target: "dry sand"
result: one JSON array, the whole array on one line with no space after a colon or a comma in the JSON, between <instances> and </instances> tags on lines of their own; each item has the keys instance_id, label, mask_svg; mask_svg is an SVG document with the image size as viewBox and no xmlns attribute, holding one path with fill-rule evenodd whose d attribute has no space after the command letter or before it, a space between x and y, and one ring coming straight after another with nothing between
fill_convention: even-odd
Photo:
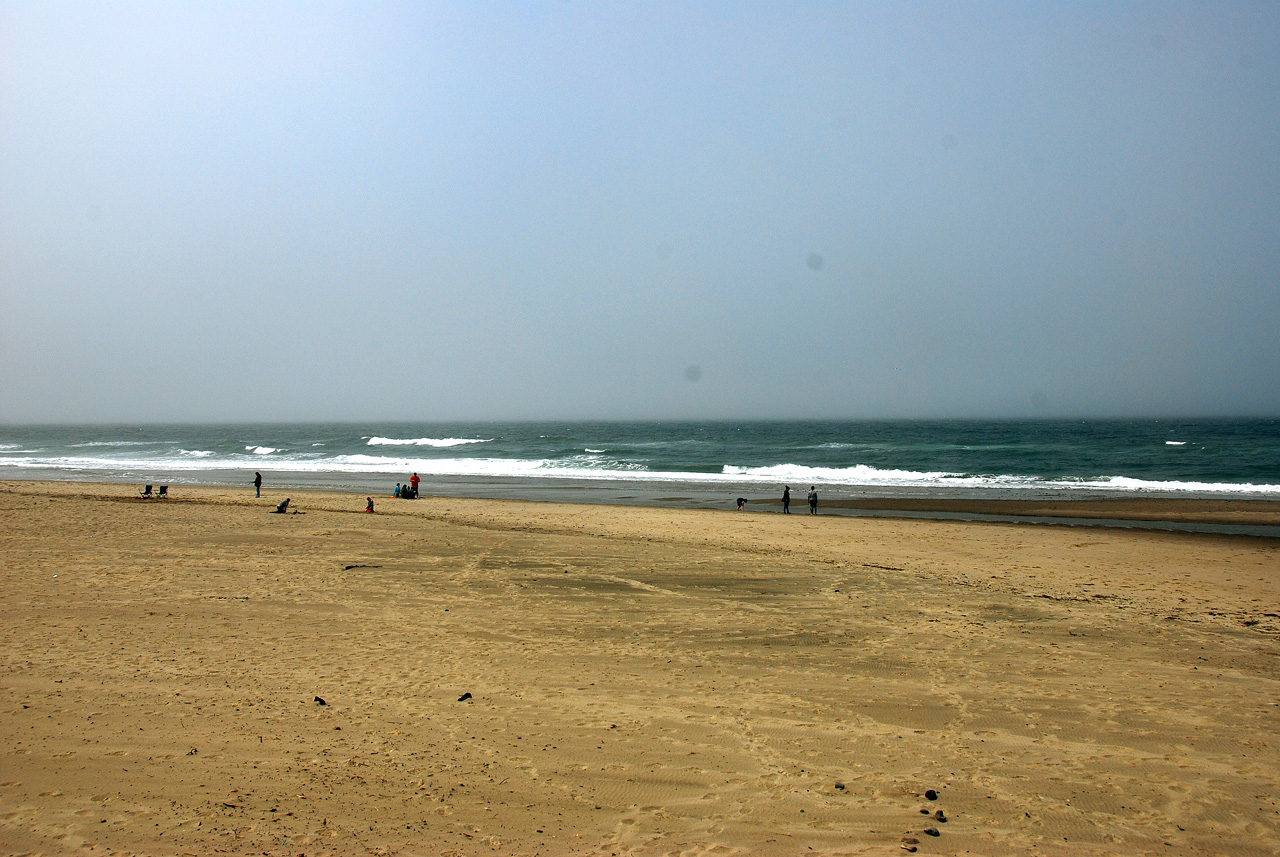
<instances>
[{"instance_id":1,"label":"dry sand","mask_svg":"<svg viewBox=\"0 0 1280 857\"><path fill-rule=\"evenodd\" d=\"M1068 528L460 500L378 501L378 514L362 515L363 495L293 494L304 515L266 514L281 497L175 487L171 501L139 501L118 485L0 484L0 623L5 627L0 705L0 852L66 854L786 854L984 854L1280 854L1280 546L1270 540Z\"/></svg>"}]
</instances>

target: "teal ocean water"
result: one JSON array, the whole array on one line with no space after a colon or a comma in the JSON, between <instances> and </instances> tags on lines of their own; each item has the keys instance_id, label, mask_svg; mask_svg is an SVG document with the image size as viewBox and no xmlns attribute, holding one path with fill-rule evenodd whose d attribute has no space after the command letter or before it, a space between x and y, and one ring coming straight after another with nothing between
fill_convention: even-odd
<instances>
[{"instance_id":1,"label":"teal ocean water","mask_svg":"<svg viewBox=\"0 0 1280 857\"><path fill-rule=\"evenodd\" d=\"M569 486L595 485L657 494L677 488L721 494L734 489L772 493L781 486L821 486L826 496L1019 496L1068 493L1074 496L1137 494L1167 496L1280 498L1280 419L1221 420L677 422L417 423L0 426L0 478L131 481L182 484L243 484L260 470L270 483L382 489L417 472L429 487L436 484L476 496L532 495Z\"/></svg>"}]
</instances>

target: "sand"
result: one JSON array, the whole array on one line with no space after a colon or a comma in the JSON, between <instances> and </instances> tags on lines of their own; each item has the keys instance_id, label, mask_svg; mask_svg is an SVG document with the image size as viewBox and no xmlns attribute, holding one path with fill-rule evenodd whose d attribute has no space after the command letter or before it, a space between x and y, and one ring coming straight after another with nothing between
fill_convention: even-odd
<instances>
[{"instance_id":1,"label":"sand","mask_svg":"<svg viewBox=\"0 0 1280 857\"><path fill-rule=\"evenodd\" d=\"M364 495L292 494L303 515L267 514L283 496L175 487L170 501L138 500L127 486L0 483L0 657L0 853L97 854L711 855L918 854L1280 854L1280 546L1272 540L1079 528L461 500L377 501L377 514L363 515Z\"/></svg>"},{"instance_id":2,"label":"sand","mask_svg":"<svg viewBox=\"0 0 1280 857\"><path fill-rule=\"evenodd\" d=\"M822 500L823 508L925 512L970 513L1004 515L1104 519L1128 521L1162 521L1209 524L1280 526L1280 501L1264 500L1127 497L1100 499L1029 500L881 498ZM751 499L753 504L762 502L781 508L781 500L770 498L762 500Z\"/></svg>"}]
</instances>

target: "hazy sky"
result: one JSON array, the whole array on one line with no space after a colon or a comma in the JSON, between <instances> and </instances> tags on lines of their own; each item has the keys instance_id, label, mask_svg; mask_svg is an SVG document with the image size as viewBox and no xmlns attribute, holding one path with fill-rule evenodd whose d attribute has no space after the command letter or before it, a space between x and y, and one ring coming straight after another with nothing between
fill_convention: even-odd
<instances>
[{"instance_id":1,"label":"hazy sky","mask_svg":"<svg viewBox=\"0 0 1280 857\"><path fill-rule=\"evenodd\" d=\"M0 421L70 421L1280 414L1280 7L1273 3L605 3L532 1L513 3L0 3Z\"/></svg>"}]
</instances>

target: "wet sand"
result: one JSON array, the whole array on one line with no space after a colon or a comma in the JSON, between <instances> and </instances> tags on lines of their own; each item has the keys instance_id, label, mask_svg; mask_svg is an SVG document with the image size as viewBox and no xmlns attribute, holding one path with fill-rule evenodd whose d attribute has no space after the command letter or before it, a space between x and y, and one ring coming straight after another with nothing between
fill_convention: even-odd
<instances>
[{"instance_id":1,"label":"wet sand","mask_svg":"<svg viewBox=\"0 0 1280 857\"><path fill-rule=\"evenodd\" d=\"M1280 525L1280 501L1268 500L1127 497L1059 500L914 498L869 498L825 500L820 505L825 508L889 511L971 513L1028 517L1053 517L1139 521L1163 521L1187 523ZM781 500L767 499L763 503L781 508ZM807 511L804 499L800 497L799 507ZM793 514L798 504L793 500Z\"/></svg>"},{"instance_id":2,"label":"wet sand","mask_svg":"<svg viewBox=\"0 0 1280 857\"><path fill-rule=\"evenodd\" d=\"M130 486L16 482L0 484L0 621L6 629L0 690L0 853L273 854L895 854L1191 854L1277 855L1280 839L1280 544L1265 539L1053 527L451 499L377 500L378 514L363 515L364 494L292 493L299 515L267 514L284 495L181 487L169 501L137 500Z\"/></svg>"}]
</instances>

